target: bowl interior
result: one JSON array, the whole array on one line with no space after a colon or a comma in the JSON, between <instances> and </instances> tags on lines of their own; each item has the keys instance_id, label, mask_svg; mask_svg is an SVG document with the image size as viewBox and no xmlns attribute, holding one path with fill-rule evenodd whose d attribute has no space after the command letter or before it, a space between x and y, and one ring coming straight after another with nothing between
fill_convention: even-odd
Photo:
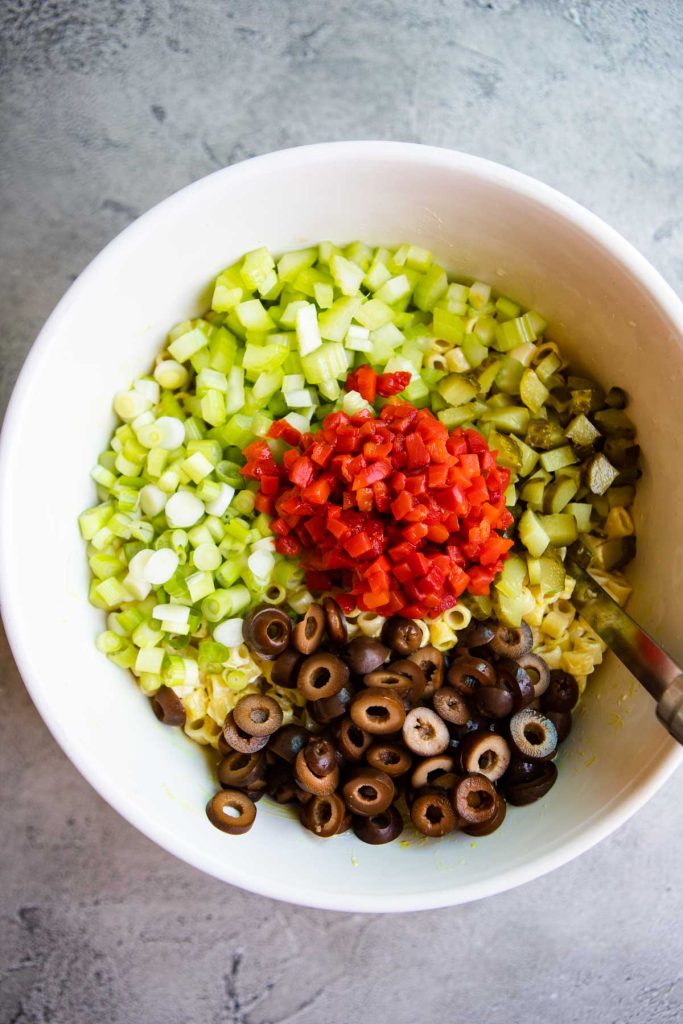
<instances>
[{"instance_id":1,"label":"bowl interior","mask_svg":"<svg viewBox=\"0 0 683 1024\"><path fill-rule=\"evenodd\" d=\"M510 814L503 830L482 841L454 835L436 843L409 839L377 850L348 835L326 844L285 819L289 812L261 803L255 829L236 840L211 828L203 809L213 787L210 759L183 735L160 727L126 672L110 664L93 646L103 617L87 603L87 571L75 517L94 500L88 473L112 428L111 394L149 366L169 327L206 307L206 282L242 252L266 244L275 252L326 239L392 244L409 239L432 249L452 273L478 277L542 312L570 357L604 383L619 383L629 391L645 457L637 504L639 556L630 574L636 586L631 610L680 657L683 651L676 624L683 593L681 434L676 428L683 363L680 320L676 327L664 283L613 233L561 196L503 168L444 151L390 144L345 144L285 152L220 171L161 204L120 236L84 273L52 316L24 371L6 425L3 448L1 540L3 613L15 654L38 707L63 748L106 799L147 834L196 866L244 887L294 901L339 909L396 910L455 903L500 890L559 864L605 835L642 802L671 769L678 756L655 717L652 703L611 658L594 677L561 760L560 781L546 801Z\"/></svg>"}]
</instances>

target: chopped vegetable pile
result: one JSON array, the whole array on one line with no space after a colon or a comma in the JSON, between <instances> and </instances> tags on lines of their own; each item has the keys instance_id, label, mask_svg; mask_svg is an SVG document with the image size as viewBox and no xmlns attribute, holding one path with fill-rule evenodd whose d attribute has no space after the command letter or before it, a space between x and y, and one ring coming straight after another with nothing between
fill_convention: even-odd
<instances>
[{"instance_id":1,"label":"chopped vegetable pile","mask_svg":"<svg viewBox=\"0 0 683 1024\"><path fill-rule=\"evenodd\" d=\"M346 611L358 607L387 617L398 613L414 619L437 615L454 606L466 589L475 594L486 594L513 542L498 533L514 522L505 505L504 493L509 483L509 470L499 468L484 439L475 430L455 430L452 435L428 409L417 410L408 403L386 404L377 418L367 409L350 416L342 412L327 414L320 431L302 435L277 464L265 439L248 445L243 474L260 482L259 509L274 516L271 527L277 537L276 550L285 555L301 555L308 586L315 592L334 590ZM355 374L354 384L366 368L362 366Z\"/></svg>"},{"instance_id":2,"label":"chopped vegetable pile","mask_svg":"<svg viewBox=\"0 0 683 1024\"><path fill-rule=\"evenodd\" d=\"M275 667L243 626L270 611L271 645L325 613L331 649L364 638L366 656L398 615L413 625L420 662L476 660L480 679L472 717L448 731L453 742L491 737L485 716L510 697L487 692L509 687L495 658L482 677L480 643L463 653L483 622L525 634L525 674L540 664L581 694L605 647L570 604L574 582L564 569L567 547L580 545L594 575L622 605L632 589L621 571L635 555L633 504L640 452L622 389L606 389L571 370L541 315L479 281L453 280L426 249L409 243L392 249L354 242L343 247L325 242L274 258L265 247L249 252L217 275L206 314L173 327L150 370L114 396L117 427L92 472L98 502L78 518L91 572L90 601L107 615L96 645L117 665L131 670L163 721L181 726L196 742L239 751L230 713L272 698L282 712L282 728L316 734L330 721L341 734L366 675L379 685L374 669L359 668L334 696L312 700L298 683L298 653L287 649ZM515 778L544 788L553 772L545 767ZM280 797L269 768L252 793ZM381 670L408 671L400 656Z\"/></svg>"}]
</instances>

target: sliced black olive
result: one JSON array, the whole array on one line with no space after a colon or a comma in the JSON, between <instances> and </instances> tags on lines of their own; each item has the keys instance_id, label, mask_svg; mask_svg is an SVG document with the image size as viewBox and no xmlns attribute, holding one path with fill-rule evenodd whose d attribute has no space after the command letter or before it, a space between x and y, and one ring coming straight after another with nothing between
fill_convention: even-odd
<instances>
[{"instance_id":1,"label":"sliced black olive","mask_svg":"<svg viewBox=\"0 0 683 1024\"><path fill-rule=\"evenodd\" d=\"M339 779L339 769L334 758L334 764L330 771L322 775L318 775L310 767L306 759L306 747L297 754L294 764L294 775L299 786L303 789L318 796L327 796L336 790ZM315 738L308 742L317 742Z\"/></svg>"},{"instance_id":2,"label":"sliced black olive","mask_svg":"<svg viewBox=\"0 0 683 1024\"><path fill-rule=\"evenodd\" d=\"M416 829L426 836L433 837L441 837L454 830L456 826L456 817L454 809L446 792L437 790L424 792L417 794L411 803L410 812L411 820Z\"/></svg>"},{"instance_id":3,"label":"sliced black olive","mask_svg":"<svg viewBox=\"0 0 683 1024\"><path fill-rule=\"evenodd\" d=\"M409 701L413 704L417 703L423 696L425 692L427 684L426 676L421 666L414 661L407 658L397 660L391 663L389 667L391 671L398 673L406 677L412 682L408 696Z\"/></svg>"},{"instance_id":4,"label":"sliced black olive","mask_svg":"<svg viewBox=\"0 0 683 1024\"><path fill-rule=\"evenodd\" d=\"M474 731L462 739L458 752L458 757L461 769L466 774L477 773L483 775L493 782L501 778L509 766L511 758L510 746L507 741L502 735L490 732Z\"/></svg>"},{"instance_id":5,"label":"sliced black olive","mask_svg":"<svg viewBox=\"0 0 683 1024\"><path fill-rule=\"evenodd\" d=\"M342 790L345 802L352 813L370 817L383 812L392 804L395 794L395 787L389 775L383 771L368 767L357 770L344 784Z\"/></svg>"},{"instance_id":6,"label":"sliced black olive","mask_svg":"<svg viewBox=\"0 0 683 1024\"><path fill-rule=\"evenodd\" d=\"M331 837L339 833L346 817L346 809L344 802L338 794L332 793L324 796L315 796L301 808L300 817L302 824L310 831L322 838Z\"/></svg>"},{"instance_id":7,"label":"sliced black olive","mask_svg":"<svg viewBox=\"0 0 683 1024\"><path fill-rule=\"evenodd\" d=\"M233 717L232 711L227 714L222 731L225 740L231 749L248 754L254 753L259 751L267 745L270 738L269 735L258 736L250 734L239 728Z\"/></svg>"},{"instance_id":8,"label":"sliced black olive","mask_svg":"<svg viewBox=\"0 0 683 1024\"><path fill-rule=\"evenodd\" d=\"M256 808L252 799L244 793L237 790L222 790L215 794L207 804L206 813L211 823L218 829L228 834L237 835L246 833L252 826L256 816Z\"/></svg>"},{"instance_id":9,"label":"sliced black olive","mask_svg":"<svg viewBox=\"0 0 683 1024\"><path fill-rule=\"evenodd\" d=\"M516 661L507 658L498 662L496 669L496 675L495 680L496 686L509 690L513 697L513 711L520 711L534 700L534 687L531 677L521 665Z\"/></svg>"},{"instance_id":10,"label":"sliced black olive","mask_svg":"<svg viewBox=\"0 0 683 1024\"><path fill-rule=\"evenodd\" d=\"M423 638L422 630L415 621L401 616L391 616L384 623L381 634L382 642L398 654L405 656L415 651L419 648Z\"/></svg>"},{"instance_id":11,"label":"sliced black olive","mask_svg":"<svg viewBox=\"0 0 683 1024\"><path fill-rule=\"evenodd\" d=\"M394 693L402 700L407 700L413 685L412 680L407 676L400 672L395 670L393 666L384 666L365 675L363 678L364 686L381 688Z\"/></svg>"},{"instance_id":12,"label":"sliced black olive","mask_svg":"<svg viewBox=\"0 0 683 1024\"><path fill-rule=\"evenodd\" d=\"M523 668L530 677L534 690L534 700L539 698L547 691L550 681L550 670L546 661L541 657L534 653L530 652L515 659L519 665Z\"/></svg>"},{"instance_id":13,"label":"sliced black olive","mask_svg":"<svg viewBox=\"0 0 683 1024\"><path fill-rule=\"evenodd\" d=\"M520 627L511 627L501 623L497 623L495 634L490 644L491 649L499 656L514 659L530 652L533 644L533 634L527 623L523 622Z\"/></svg>"},{"instance_id":14,"label":"sliced black olive","mask_svg":"<svg viewBox=\"0 0 683 1024\"><path fill-rule=\"evenodd\" d=\"M447 726L441 717L432 709L424 707L418 707L410 710L406 716L403 725L403 739L409 749L420 756L427 757L443 753L448 748L450 737Z\"/></svg>"},{"instance_id":15,"label":"sliced black olive","mask_svg":"<svg viewBox=\"0 0 683 1024\"><path fill-rule=\"evenodd\" d=\"M452 687L446 686L436 691L433 696L432 701L433 708L444 721L457 725L465 725L471 717L471 709L462 694Z\"/></svg>"},{"instance_id":16,"label":"sliced black olive","mask_svg":"<svg viewBox=\"0 0 683 1024\"><path fill-rule=\"evenodd\" d=\"M491 663L485 659L477 658L468 655L464 655L457 658L452 662L447 674L448 683L460 693L466 697L470 696L478 685L490 685L494 683L496 678L496 671Z\"/></svg>"},{"instance_id":17,"label":"sliced black olive","mask_svg":"<svg viewBox=\"0 0 683 1024\"><path fill-rule=\"evenodd\" d=\"M336 754L334 747L328 739L320 736L312 737L303 749L304 760L309 768L316 776L321 777L328 775L337 765Z\"/></svg>"},{"instance_id":18,"label":"sliced black olive","mask_svg":"<svg viewBox=\"0 0 683 1024\"><path fill-rule=\"evenodd\" d=\"M303 655L293 648L289 648L277 657L273 664L271 674L271 680L274 685L285 688L296 688L298 672L303 660Z\"/></svg>"},{"instance_id":19,"label":"sliced black olive","mask_svg":"<svg viewBox=\"0 0 683 1024\"><path fill-rule=\"evenodd\" d=\"M544 711L571 711L575 706L579 697L579 688L575 678L565 671L557 669L551 671L549 685L541 699L541 706Z\"/></svg>"},{"instance_id":20,"label":"sliced black olive","mask_svg":"<svg viewBox=\"0 0 683 1024\"><path fill-rule=\"evenodd\" d=\"M475 692L472 699L476 710L485 717L496 719L503 719L512 713L515 701L512 690L504 685L480 686Z\"/></svg>"},{"instance_id":21,"label":"sliced black olive","mask_svg":"<svg viewBox=\"0 0 683 1024\"><path fill-rule=\"evenodd\" d=\"M163 685L151 699L152 708L155 715L159 721L166 725L173 726L183 726L186 721L186 714L184 706L181 700L171 688Z\"/></svg>"},{"instance_id":22,"label":"sliced black olive","mask_svg":"<svg viewBox=\"0 0 683 1024\"><path fill-rule=\"evenodd\" d=\"M412 756L401 743L394 741L374 742L367 750L365 759L370 766L385 772L394 779L403 775L410 770L412 763Z\"/></svg>"},{"instance_id":23,"label":"sliced black olive","mask_svg":"<svg viewBox=\"0 0 683 1024\"><path fill-rule=\"evenodd\" d=\"M557 776L557 769L553 762L549 761L531 766L533 770L526 772L524 778L518 778L518 771L511 769L499 784L502 792L509 803L515 806L525 806L545 796L555 783Z\"/></svg>"},{"instance_id":24,"label":"sliced black olive","mask_svg":"<svg viewBox=\"0 0 683 1024\"><path fill-rule=\"evenodd\" d=\"M300 667L297 682L298 689L307 700L317 700L332 697L342 689L349 682L349 668L336 655L325 652L319 652L308 656Z\"/></svg>"},{"instance_id":25,"label":"sliced black olive","mask_svg":"<svg viewBox=\"0 0 683 1024\"><path fill-rule=\"evenodd\" d=\"M322 607L313 602L308 608L300 622L295 625L292 631L292 644L301 653L307 655L312 653L320 646L325 628L325 617Z\"/></svg>"},{"instance_id":26,"label":"sliced black olive","mask_svg":"<svg viewBox=\"0 0 683 1024\"><path fill-rule=\"evenodd\" d=\"M568 711L545 711L544 713L549 720L554 724L557 734L558 744L562 743L570 734L572 726L572 714Z\"/></svg>"},{"instance_id":27,"label":"sliced black olive","mask_svg":"<svg viewBox=\"0 0 683 1024\"><path fill-rule=\"evenodd\" d=\"M407 660L416 663L425 675L426 685L423 695L423 699L429 699L443 685L444 671L444 655L433 646L428 645L417 650L409 655Z\"/></svg>"},{"instance_id":28,"label":"sliced black olive","mask_svg":"<svg viewBox=\"0 0 683 1024\"><path fill-rule=\"evenodd\" d=\"M485 776L478 773L473 773L460 778L454 787L452 795L452 801L460 827L467 827L473 825L479 825L490 822L497 810L497 794L492 782Z\"/></svg>"},{"instance_id":29,"label":"sliced black olive","mask_svg":"<svg viewBox=\"0 0 683 1024\"><path fill-rule=\"evenodd\" d=\"M224 787L239 788L248 786L264 778L266 773L266 759L263 751L252 754L246 754L233 750L218 764L217 773L220 784Z\"/></svg>"},{"instance_id":30,"label":"sliced black olive","mask_svg":"<svg viewBox=\"0 0 683 1024\"><path fill-rule=\"evenodd\" d=\"M362 817L355 819L353 827L357 838L370 845L381 845L391 842L399 836L403 829L403 821L397 807L393 805L385 811L372 817Z\"/></svg>"},{"instance_id":31,"label":"sliced black olive","mask_svg":"<svg viewBox=\"0 0 683 1024\"><path fill-rule=\"evenodd\" d=\"M387 661L390 651L379 641L370 637L356 636L341 650L340 655L355 675L363 676L377 669Z\"/></svg>"},{"instance_id":32,"label":"sliced black olive","mask_svg":"<svg viewBox=\"0 0 683 1024\"><path fill-rule=\"evenodd\" d=\"M282 609L268 605L261 605L248 613L245 617L243 623L243 637L245 642L257 655L266 660L275 660L289 646L292 628L291 620Z\"/></svg>"},{"instance_id":33,"label":"sliced black olive","mask_svg":"<svg viewBox=\"0 0 683 1024\"><path fill-rule=\"evenodd\" d=\"M286 763L279 761L268 767L266 778L267 782L267 794L279 804L288 804L296 801L297 789L291 769Z\"/></svg>"},{"instance_id":34,"label":"sliced black olive","mask_svg":"<svg viewBox=\"0 0 683 1024\"><path fill-rule=\"evenodd\" d=\"M308 709L312 717L319 723L324 725L329 723L345 714L353 698L355 690L349 686L344 686L337 693L330 697L308 702Z\"/></svg>"},{"instance_id":35,"label":"sliced black olive","mask_svg":"<svg viewBox=\"0 0 683 1024\"><path fill-rule=\"evenodd\" d=\"M480 622L476 621L472 621L469 626L458 634L458 649L463 648L469 650L487 647L491 642L495 634L496 628L496 624L490 621Z\"/></svg>"},{"instance_id":36,"label":"sliced black olive","mask_svg":"<svg viewBox=\"0 0 683 1024\"><path fill-rule=\"evenodd\" d=\"M335 729L335 736L337 748L346 760L353 762L360 761L372 742L372 736L350 719L345 717Z\"/></svg>"},{"instance_id":37,"label":"sliced black olive","mask_svg":"<svg viewBox=\"0 0 683 1024\"><path fill-rule=\"evenodd\" d=\"M268 750L289 764L293 763L298 753L308 741L311 734L304 727L290 724L281 728L272 738L268 746Z\"/></svg>"},{"instance_id":38,"label":"sliced black olive","mask_svg":"<svg viewBox=\"0 0 683 1024\"><path fill-rule=\"evenodd\" d=\"M412 774L410 781L411 786L416 790L420 789L426 786L432 786L439 777L448 773L452 772L454 764L453 757L447 754L443 754L426 758L417 765Z\"/></svg>"},{"instance_id":39,"label":"sliced black olive","mask_svg":"<svg viewBox=\"0 0 683 1024\"><path fill-rule=\"evenodd\" d=\"M251 694L239 699L233 710L234 722L238 728L252 736L270 736L280 728L283 716L281 707L274 698L263 694Z\"/></svg>"},{"instance_id":40,"label":"sliced black olive","mask_svg":"<svg viewBox=\"0 0 683 1024\"><path fill-rule=\"evenodd\" d=\"M323 603L323 609L328 638L331 645L335 646L339 646L345 643L347 639L348 632L346 620L340 607L335 599L329 596L324 598Z\"/></svg>"},{"instance_id":41,"label":"sliced black olive","mask_svg":"<svg viewBox=\"0 0 683 1024\"><path fill-rule=\"evenodd\" d=\"M506 815L506 802L500 794L496 794L495 808L494 813L488 822L484 822L480 824L468 824L462 830L467 834L476 837L482 837L490 834L497 830L504 822Z\"/></svg>"},{"instance_id":42,"label":"sliced black olive","mask_svg":"<svg viewBox=\"0 0 683 1024\"><path fill-rule=\"evenodd\" d=\"M406 719L406 714L402 701L394 694L388 691L377 688L368 688L362 690L355 696L350 708L350 715L353 721L364 731L373 735L382 735L396 732L401 729Z\"/></svg>"},{"instance_id":43,"label":"sliced black olive","mask_svg":"<svg viewBox=\"0 0 683 1024\"><path fill-rule=\"evenodd\" d=\"M511 742L517 752L524 760L532 762L546 761L552 758L557 751L558 739L557 730L551 721L542 713L532 708L525 708L512 716L509 722L509 729Z\"/></svg>"},{"instance_id":44,"label":"sliced black olive","mask_svg":"<svg viewBox=\"0 0 683 1024\"><path fill-rule=\"evenodd\" d=\"M241 787L241 791L244 793L255 803L261 799L266 795L268 783L266 778L264 778L249 785L250 786Z\"/></svg>"}]
</instances>

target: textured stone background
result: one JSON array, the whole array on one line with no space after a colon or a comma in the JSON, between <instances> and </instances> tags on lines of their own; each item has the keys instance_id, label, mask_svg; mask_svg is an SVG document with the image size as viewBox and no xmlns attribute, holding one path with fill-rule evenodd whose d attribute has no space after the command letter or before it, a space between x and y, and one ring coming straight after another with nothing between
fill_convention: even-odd
<instances>
[{"instance_id":1,"label":"textured stone background","mask_svg":"<svg viewBox=\"0 0 683 1024\"><path fill-rule=\"evenodd\" d=\"M683 5L677 0L409 0L228 2L194 0L6 0L0 6L0 353L0 409L4 406L30 342L58 298L97 251L139 213L181 186L224 164L279 147L340 138L395 138L463 148L537 175L592 208L634 242L680 292L683 285L683 134ZM276 904L211 881L157 849L105 806L57 749L30 703L3 642L0 729L3 812L0 890L0 1021L129 1024L337 1024L364 1019L400 1024L445 1019L501 1024L587 1021L674 1024L683 1014L683 895L680 882L683 780L680 774L631 823L580 861L519 890L465 908L391 918L333 915Z\"/></svg>"}]
</instances>

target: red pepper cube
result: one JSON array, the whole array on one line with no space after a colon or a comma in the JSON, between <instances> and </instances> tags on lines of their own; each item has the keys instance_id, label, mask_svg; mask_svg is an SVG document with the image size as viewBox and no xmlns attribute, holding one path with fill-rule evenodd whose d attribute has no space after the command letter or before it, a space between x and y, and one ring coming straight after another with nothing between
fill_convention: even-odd
<instances>
[{"instance_id":1,"label":"red pepper cube","mask_svg":"<svg viewBox=\"0 0 683 1024\"><path fill-rule=\"evenodd\" d=\"M417 544L426 537L429 528L422 523L415 523L405 528L404 535L405 539L412 543Z\"/></svg>"},{"instance_id":2,"label":"red pepper cube","mask_svg":"<svg viewBox=\"0 0 683 1024\"><path fill-rule=\"evenodd\" d=\"M447 527L440 523L437 523L429 526L427 538L434 543L439 544L445 543L448 539L450 534Z\"/></svg>"},{"instance_id":3,"label":"red pepper cube","mask_svg":"<svg viewBox=\"0 0 683 1024\"><path fill-rule=\"evenodd\" d=\"M260 483L260 490L262 494L269 496L274 496L278 494L280 484L279 479L277 476L266 475L261 478Z\"/></svg>"},{"instance_id":4,"label":"red pepper cube","mask_svg":"<svg viewBox=\"0 0 683 1024\"><path fill-rule=\"evenodd\" d=\"M388 603L390 595L388 591L381 591L376 593L370 592L363 595L361 599L366 610L373 611Z\"/></svg>"},{"instance_id":5,"label":"red pepper cube","mask_svg":"<svg viewBox=\"0 0 683 1024\"><path fill-rule=\"evenodd\" d=\"M410 470L420 469L429 464L429 454L426 446L421 436L417 433L411 433L406 436L406 444L407 466Z\"/></svg>"},{"instance_id":6,"label":"red pepper cube","mask_svg":"<svg viewBox=\"0 0 683 1024\"><path fill-rule=\"evenodd\" d=\"M390 584L390 580L388 574L384 572L375 572L367 575L366 580L371 592L375 593L382 592L388 592Z\"/></svg>"},{"instance_id":7,"label":"red pepper cube","mask_svg":"<svg viewBox=\"0 0 683 1024\"><path fill-rule=\"evenodd\" d=\"M415 496L426 493L427 487L425 475L424 473L419 473L406 479L406 491Z\"/></svg>"},{"instance_id":8,"label":"red pepper cube","mask_svg":"<svg viewBox=\"0 0 683 1024\"><path fill-rule=\"evenodd\" d=\"M382 480L381 482L375 483L372 487L374 502L378 512L383 514L389 511L391 500L387 486Z\"/></svg>"},{"instance_id":9,"label":"red pepper cube","mask_svg":"<svg viewBox=\"0 0 683 1024\"><path fill-rule=\"evenodd\" d=\"M358 509L363 512L370 512L373 510L374 502L374 497L372 488L368 487L360 487L355 496Z\"/></svg>"},{"instance_id":10,"label":"red pepper cube","mask_svg":"<svg viewBox=\"0 0 683 1024\"><path fill-rule=\"evenodd\" d=\"M427 471L427 477L428 485L430 489L445 487L448 481L448 473L449 467L445 464L431 464Z\"/></svg>"},{"instance_id":11,"label":"red pepper cube","mask_svg":"<svg viewBox=\"0 0 683 1024\"><path fill-rule=\"evenodd\" d=\"M430 563L425 555L418 551L411 551L407 556L406 561L410 568L414 578L423 576L429 571Z\"/></svg>"},{"instance_id":12,"label":"red pepper cube","mask_svg":"<svg viewBox=\"0 0 683 1024\"><path fill-rule=\"evenodd\" d=\"M348 553L353 558L360 558L372 549L372 544L369 538L365 532L361 531L344 542L343 546Z\"/></svg>"},{"instance_id":13,"label":"red pepper cube","mask_svg":"<svg viewBox=\"0 0 683 1024\"><path fill-rule=\"evenodd\" d=\"M378 443L369 441L363 445L363 454L368 459L383 459L390 455L392 448L391 442Z\"/></svg>"},{"instance_id":14,"label":"red pepper cube","mask_svg":"<svg viewBox=\"0 0 683 1024\"><path fill-rule=\"evenodd\" d=\"M394 472L389 481L390 488L397 494L405 490L406 486L407 478L403 472Z\"/></svg>"},{"instance_id":15,"label":"red pepper cube","mask_svg":"<svg viewBox=\"0 0 683 1024\"><path fill-rule=\"evenodd\" d=\"M297 539L291 536L278 538L275 543L278 553L289 556L299 555L301 549L301 545Z\"/></svg>"},{"instance_id":16,"label":"red pepper cube","mask_svg":"<svg viewBox=\"0 0 683 1024\"><path fill-rule=\"evenodd\" d=\"M327 503L332 489L332 485L329 479L323 477L303 488L302 493L302 497L307 501L317 505L322 505Z\"/></svg>"},{"instance_id":17,"label":"red pepper cube","mask_svg":"<svg viewBox=\"0 0 683 1024\"><path fill-rule=\"evenodd\" d=\"M391 510L396 520L400 520L406 516L409 511L413 508L414 500L406 491L402 491L394 500L391 504Z\"/></svg>"},{"instance_id":18,"label":"red pepper cube","mask_svg":"<svg viewBox=\"0 0 683 1024\"><path fill-rule=\"evenodd\" d=\"M262 493L256 495L254 508L259 512L263 514L272 515L275 509L274 504L274 500L273 498Z\"/></svg>"}]
</instances>

